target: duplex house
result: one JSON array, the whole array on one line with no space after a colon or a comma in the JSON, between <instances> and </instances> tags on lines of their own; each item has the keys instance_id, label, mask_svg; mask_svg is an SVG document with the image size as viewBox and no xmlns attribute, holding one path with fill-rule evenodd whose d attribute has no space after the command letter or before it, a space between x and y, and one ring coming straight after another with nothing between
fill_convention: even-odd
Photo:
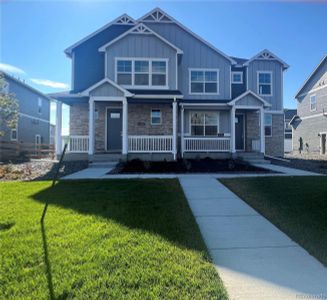
<instances>
[{"instance_id":1,"label":"duplex house","mask_svg":"<svg viewBox=\"0 0 327 300\"><path fill-rule=\"evenodd\" d=\"M282 156L284 152L283 72L289 67L286 63L268 50L261 51L249 59L239 58L227 55L180 23L161 9L155 8L137 20L124 14L65 50L66 55L72 60L72 91L51 95L58 100L70 106L70 126L69 153L92 157L105 153L119 153L122 158L161 159L175 159L179 157L230 157L252 152L277 156ZM59 141L57 150L59 155L62 148ZM57 120L61 120L59 107Z\"/></svg>"},{"instance_id":2,"label":"duplex house","mask_svg":"<svg viewBox=\"0 0 327 300\"><path fill-rule=\"evenodd\" d=\"M29 148L37 147L41 144L49 144L50 132L50 98L44 94L28 85L24 82L2 71L0 75L4 78L5 84L4 91L2 92L13 94L19 104L19 115L17 127L13 129L5 127L0 130L5 132L4 136L0 136L0 142L15 142L29 145ZM5 152L0 150L1 154L1 158L4 158Z\"/></svg>"},{"instance_id":3,"label":"duplex house","mask_svg":"<svg viewBox=\"0 0 327 300\"><path fill-rule=\"evenodd\" d=\"M297 106L297 115L292 118L291 123L293 130L293 151L322 155L326 155L327 141L326 143L327 129L327 54L326 54L315 69L296 94Z\"/></svg>"}]
</instances>

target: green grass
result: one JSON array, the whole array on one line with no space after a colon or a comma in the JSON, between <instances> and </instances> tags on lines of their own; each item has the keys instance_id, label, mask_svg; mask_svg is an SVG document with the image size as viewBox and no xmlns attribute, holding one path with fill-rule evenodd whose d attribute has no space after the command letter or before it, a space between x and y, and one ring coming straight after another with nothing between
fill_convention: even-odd
<instances>
[{"instance_id":1,"label":"green grass","mask_svg":"<svg viewBox=\"0 0 327 300\"><path fill-rule=\"evenodd\" d=\"M277 177L255 178L227 179L220 180L229 188L246 202L263 215L283 231L291 238L302 246L310 253L327 266L327 177Z\"/></svg>"},{"instance_id":2,"label":"green grass","mask_svg":"<svg viewBox=\"0 0 327 300\"><path fill-rule=\"evenodd\" d=\"M60 182L52 190L49 182L12 182L0 183L0 299L64 299L68 298L87 299L227 299L227 294L212 264L196 223L188 206L178 182L174 180L117 180L113 181L88 181ZM43 231L40 220L46 198L50 203L45 220L45 226Z\"/></svg>"}]
</instances>

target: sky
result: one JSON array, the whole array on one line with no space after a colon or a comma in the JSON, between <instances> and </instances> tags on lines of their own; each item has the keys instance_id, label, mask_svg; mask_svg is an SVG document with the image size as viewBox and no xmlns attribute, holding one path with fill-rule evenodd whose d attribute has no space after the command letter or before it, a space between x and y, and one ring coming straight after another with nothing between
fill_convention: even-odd
<instances>
[{"instance_id":1,"label":"sky","mask_svg":"<svg viewBox=\"0 0 327 300\"><path fill-rule=\"evenodd\" d=\"M125 12L136 20L155 7L159 7L193 31L228 55L249 58L266 48L274 53L290 65L284 76L284 108L296 108L294 96L300 87L327 52L327 1L284 0L230 1L88 1L46 1L0 0L0 68L22 79L35 88L45 93L62 91L70 89L71 79L71 61L63 52L68 47ZM67 118L67 109L63 113Z\"/></svg>"}]
</instances>

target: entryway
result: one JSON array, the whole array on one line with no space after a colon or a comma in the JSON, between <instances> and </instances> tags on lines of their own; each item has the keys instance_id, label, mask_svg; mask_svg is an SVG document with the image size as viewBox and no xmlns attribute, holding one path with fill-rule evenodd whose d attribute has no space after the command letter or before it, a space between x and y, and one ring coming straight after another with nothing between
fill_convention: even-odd
<instances>
[{"instance_id":1,"label":"entryway","mask_svg":"<svg viewBox=\"0 0 327 300\"><path fill-rule=\"evenodd\" d=\"M107 140L106 143L106 150L114 152L114 151L121 152L122 148L122 109L116 108L107 108L106 127L107 134L106 135Z\"/></svg>"}]
</instances>

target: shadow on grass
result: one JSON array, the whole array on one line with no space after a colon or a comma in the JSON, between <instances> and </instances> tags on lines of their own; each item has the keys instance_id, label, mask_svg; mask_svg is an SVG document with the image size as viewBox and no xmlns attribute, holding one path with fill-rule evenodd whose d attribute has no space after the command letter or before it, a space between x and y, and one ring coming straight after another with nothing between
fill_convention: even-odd
<instances>
[{"instance_id":1,"label":"shadow on grass","mask_svg":"<svg viewBox=\"0 0 327 300\"><path fill-rule=\"evenodd\" d=\"M191 211L185 199L181 188L177 180L154 180L138 180L64 181L57 183L54 187L43 190L32 196L37 201L70 209L82 214L99 216L103 218L112 220L120 224L133 230L137 229L159 235L178 246L193 250L206 252L206 248L199 231Z\"/></svg>"}]
</instances>

